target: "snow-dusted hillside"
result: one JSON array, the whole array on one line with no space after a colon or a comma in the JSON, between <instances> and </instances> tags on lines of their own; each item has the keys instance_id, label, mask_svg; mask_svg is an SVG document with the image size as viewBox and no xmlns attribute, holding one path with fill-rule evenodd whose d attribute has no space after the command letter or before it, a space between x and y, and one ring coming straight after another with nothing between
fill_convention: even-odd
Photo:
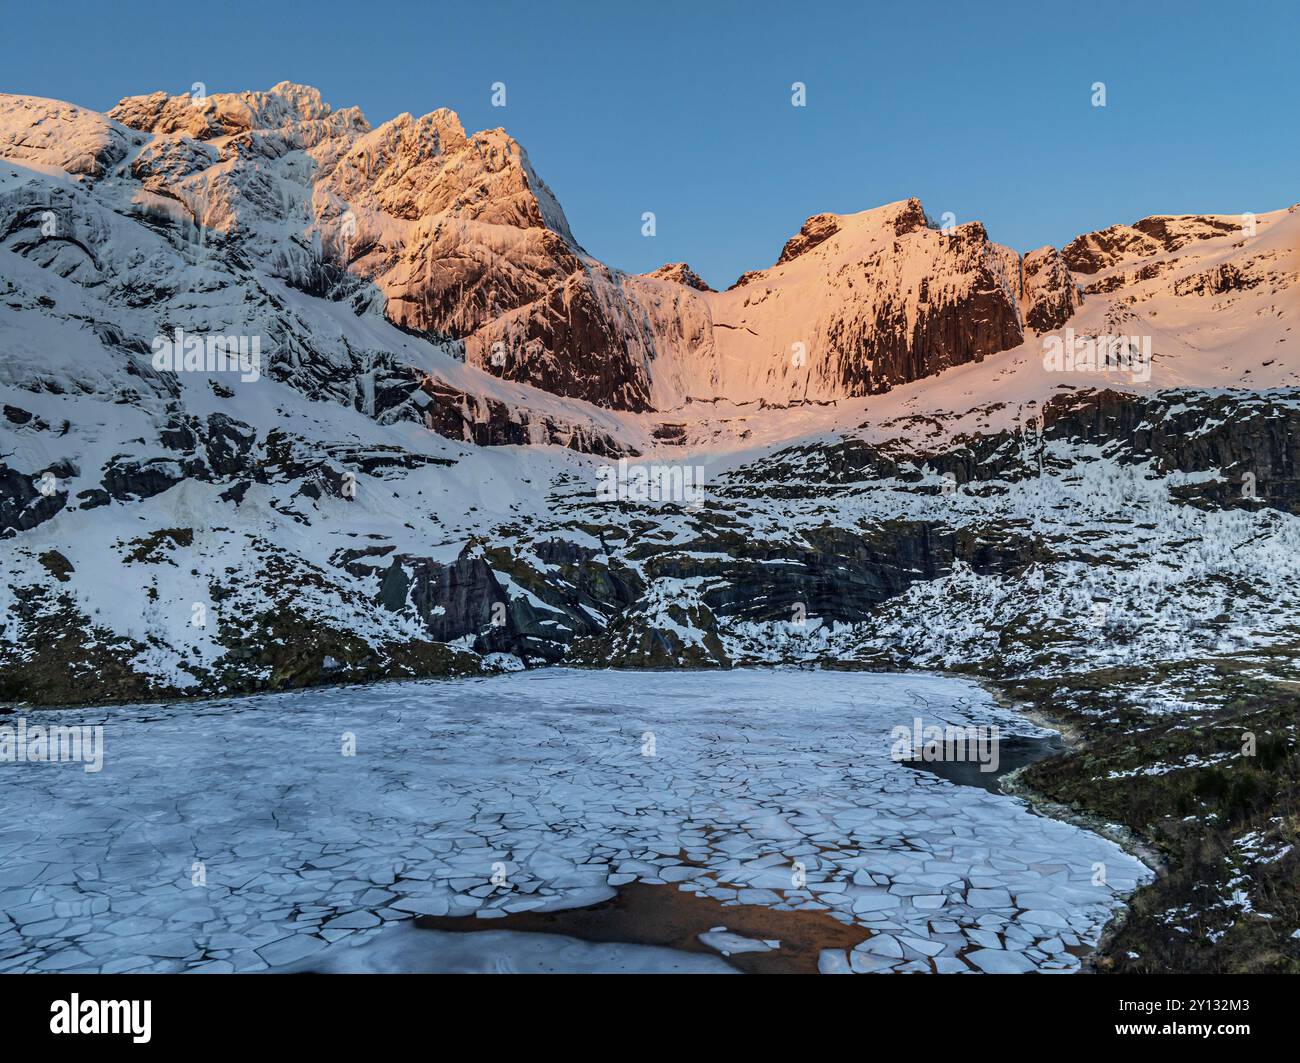
<instances>
[{"instance_id":1,"label":"snow-dusted hillside","mask_svg":"<svg viewBox=\"0 0 1300 1063\"><path fill-rule=\"evenodd\" d=\"M555 662L715 666L769 659L1037 671L1283 645L1294 636L1300 359L1293 330L1300 265L1300 213L1152 218L1021 255L990 241L980 223L934 229L916 200L808 220L771 268L749 273L727 292L712 292L682 262L632 277L587 256L522 149L500 129L468 136L450 111L370 126L357 110L332 110L314 90L285 83L265 93L127 99L106 116L57 101L0 95L0 697L59 703L264 689L400 675L456 674ZM1097 335L1125 336L1124 364L1069 366L1052 351Z\"/></svg>"}]
</instances>

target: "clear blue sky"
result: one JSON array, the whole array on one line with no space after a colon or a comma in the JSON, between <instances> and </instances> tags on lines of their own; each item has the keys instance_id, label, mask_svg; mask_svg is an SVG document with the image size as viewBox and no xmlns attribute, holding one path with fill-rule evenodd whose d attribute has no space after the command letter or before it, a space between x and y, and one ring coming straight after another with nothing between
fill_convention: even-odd
<instances>
[{"instance_id":1,"label":"clear blue sky","mask_svg":"<svg viewBox=\"0 0 1300 1063\"><path fill-rule=\"evenodd\" d=\"M448 105L471 130L502 125L524 145L588 251L621 268L640 271L684 259L715 286L726 286L744 269L768 266L808 214L853 211L916 194L932 215L984 220L993 238L1021 251L1152 213L1266 211L1300 201L1300 93L1298 0L1038 3L732 2L661 0L646 3L474 0L459 2L107 2L0 0L0 91L42 94L105 110L123 96L162 89L179 94L200 80L213 92L268 87L283 78L315 85L334 106L359 105L372 123ZM789 104L793 81L807 83L807 108ZM507 107L491 107L490 85L507 84ZM1090 106L1094 81L1106 82L1107 107ZM642 211L657 215L657 236L641 236Z\"/></svg>"}]
</instances>

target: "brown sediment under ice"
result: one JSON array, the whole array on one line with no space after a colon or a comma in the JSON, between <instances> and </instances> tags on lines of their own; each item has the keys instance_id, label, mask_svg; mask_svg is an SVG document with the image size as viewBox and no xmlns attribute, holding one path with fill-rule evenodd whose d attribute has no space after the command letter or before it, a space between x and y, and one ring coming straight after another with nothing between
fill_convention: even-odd
<instances>
[{"instance_id":1,"label":"brown sediment under ice","mask_svg":"<svg viewBox=\"0 0 1300 1063\"><path fill-rule=\"evenodd\" d=\"M518 912L491 919L457 916L419 916L415 921L420 928L457 932L500 930L558 934L591 942L616 942L663 947L718 956L718 951L703 944L697 936L719 927L747 938L780 941L780 949L727 955L726 962L747 973L818 973L818 959L823 948L849 950L872 936L869 927L845 924L824 910L779 910L759 905L729 904L673 886L634 882L619 887L615 897L588 907L543 912L535 911Z\"/></svg>"}]
</instances>

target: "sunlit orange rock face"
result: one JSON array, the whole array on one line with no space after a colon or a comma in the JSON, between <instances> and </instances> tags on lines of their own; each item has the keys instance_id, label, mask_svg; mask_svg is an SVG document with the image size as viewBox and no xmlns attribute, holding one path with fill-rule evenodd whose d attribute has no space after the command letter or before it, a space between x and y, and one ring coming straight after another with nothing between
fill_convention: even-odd
<instances>
[{"instance_id":1,"label":"sunlit orange rock face","mask_svg":"<svg viewBox=\"0 0 1300 1063\"><path fill-rule=\"evenodd\" d=\"M315 89L284 83L266 92L170 97L160 93L123 100L109 116L122 126L152 135L129 165L148 190L184 203L197 224L237 238L291 283L315 292L327 286L329 269L348 271L374 283L385 298L385 314L402 327L462 340L468 362L498 376L621 410L672 408L691 398L827 398L870 393L1019 343L1024 325L1017 255L990 242L978 224L937 234L915 199L851 216L816 215L791 238L772 269L752 271L728 292L715 293L683 263L632 277L592 259L578 244L559 205L518 144L501 129L467 135L454 113L442 109L417 118L405 113L372 129L357 109L333 110Z\"/></svg>"},{"instance_id":2,"label":"sunlit orange rock face","mask_svg":"<svg viewBox=\"0 0 1300 1063\"><path fill-rule=\"evenodd\" d=\"M673 410L692 400L825 401L877 393L1019 345L1030 335L1062 327L1080 308L1085 290L1113 291L1123 277L1087 278L1124 262L1142 263L1195 241L1221 236L1233 223L1212 217L1154 218L1078 237L1064 249L1042 248L1023 256L991 241L979 221L938 229L915 198L850 215L815 214L788 240L774 266L748 271L726 291L714 291L683 262L634 276L603 265L580 247L555 196L534 170L524 149L501 128L467 135L456 115L444 108L418 118L405 113L373 129L357 109L333 110L313 88L283 83L266 92L169 97L162 93L125 99L112 111L84 163L91 174L126 156L130 129L151 135L130 157L130 169L148 191L182 204L198 224L233 239L291 284L321 295L345 273L374 283L394 324L461 343L468 363L498 377L622 411Z\"/></svg>"}]
</instances>

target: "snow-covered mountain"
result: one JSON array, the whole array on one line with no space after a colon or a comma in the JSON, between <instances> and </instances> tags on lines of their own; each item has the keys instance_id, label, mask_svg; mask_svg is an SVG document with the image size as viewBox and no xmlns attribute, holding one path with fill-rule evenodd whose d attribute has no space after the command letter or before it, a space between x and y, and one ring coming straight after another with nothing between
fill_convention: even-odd
<instances>
[{"instance_id":1,"label":"snow-covered mountain","mask_svg":"<svg viewBox=\"0 0 1300 1063\"><path fill-rule=\"evenodd\" d=\"M286 687L394 675L467 673L545 662L720 666L769 659L1040 671L1262 646L1295 633L1300 359L1293 330L1300 265L1300 211L1148 218L1022 255L992 242L979 222L935 228L916 199L806 221L773 264L714 292L682 262L634 276L596 262L577 242L555 197L504 130L468 134L449 110L370 126L357 109L332 110L314 89L284 83L266 92L125 99L107 115L36 97L0 96L0 599L0 697L60 703Z\"/></svg>"},{"instance_id":2,"label":"snow-covered mountain","mask_svg":"<svg viewBox=\"0 0 1300 1063\"><path fill-rule=\"evenodd\" d=\"M631 277L597 262L578 246L559 204L515 141L499 129L467 136L455 114L441 109L416 120L407 113L372 129L357 110L332 111L315 89L285 83L265 93L129 97L104 117L71 111L84 150L102 166L117 164L138 186L140 204L177 203L201 229L234 239L272 273L298 289L325 295L343 273L371 281L384 294L384 315L396 325L463 342L468 362L498 376L621 410L673 409L688 399L831 398L867 394L1017 345L1031 322L1054 328L1077 305L1077 294L1055 252L1046 249L1023 271L1019 255L991 243L978 222L936 232L915 199L850 216L817 215L790 239L773 268L746 273L728 293L711 293L685 265Z\"/></svg>"}]
</instances>

